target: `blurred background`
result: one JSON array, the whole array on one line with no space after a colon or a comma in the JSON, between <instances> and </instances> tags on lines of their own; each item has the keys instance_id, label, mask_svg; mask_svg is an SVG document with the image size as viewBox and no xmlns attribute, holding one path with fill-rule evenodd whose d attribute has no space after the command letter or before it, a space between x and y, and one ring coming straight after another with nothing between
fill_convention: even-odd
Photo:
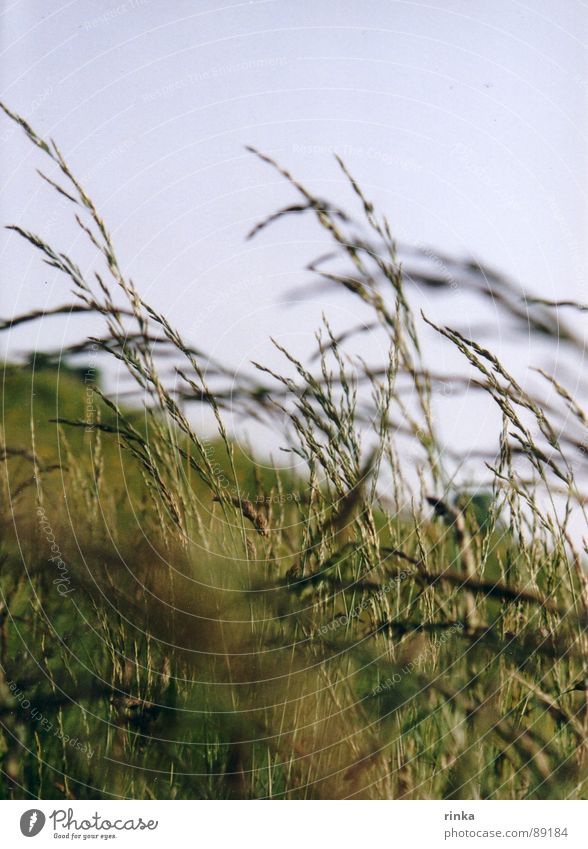
<instances>
[{"instance_id":1,"label":"blurred background","mask_svg":"<svg viewBox=\"0 0 588 849\"><path fill-rule=\"evenodd\" d=\"M29 120L42 137L53 137L105 217L124 267L146 300L162 310L195 346L236 370L246 370L251 359L282 368L283 360L269 341L271 335L301 357L311 352L322 311L339 333L363 320L356 300L337 289L314 287L306 265L325 250L325 237L310 217L287 218L248 242L245 236L258 220L297 198L281 176L244 149L251 144L276 159L318 195L358 212L358 205L332 154L338 153L379 210L386 213L399 244L418 248L448 285L440 292L414 281L413 290L425 314L475 337L490 331L493 350L531 381L523 366L531 360L554 373L566 368L566 344L542 346L534 334L506 324L491 299L473 297L440 255L483 263L508 276L514 285L544 298L585 300L587 209L587 11L582 2L446 0L421 3L386 0L288 3L277 0L223 4L182 0L45 3L3 3L0 20L2 100ZM35 174L40 155L8 120L2 120L0 220L34 230L76 259L84 271L95 265L67 206ZM1 318L72 301L65 279L46 266L14 233L1 231ZM101 329L99 319L73 316L18 326L0 337L4 359L16 360L28 351L56 351ZM476 448L495 430L499 415L493 403L467 391L438 412L446 439ZM429 361L441 372L464 366L458 354L431 331L426 335ZM262 423L234 421L239 440L249 437L262 455L281 444ZM376 333L355 338L354 351L374 363L384 361ZM581 394L582 365L576 346L566 372L568 388ZM107 386L116 392L118 376L106 365ZM203 430L212 428L208 412L195 410ZM562 310L561 317L583 332L577 316Z\"/></svg>"}]
</instances>

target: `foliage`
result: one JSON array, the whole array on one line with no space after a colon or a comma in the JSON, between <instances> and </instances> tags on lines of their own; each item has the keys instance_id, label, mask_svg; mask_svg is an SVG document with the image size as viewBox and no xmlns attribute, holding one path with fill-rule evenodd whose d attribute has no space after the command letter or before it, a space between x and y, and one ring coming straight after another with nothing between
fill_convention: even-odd
<instances>
[{"instance_id":1,"label":"foliage","mask_svg":"<svg viewBox=\"0 0 588 849\"><path fill-rule=\"evenodd\" d=\"M63 356L95 350L126 368L145 403L141 410L124 407L92 381L93 411L88 419L87 386L73 373L10 368L4 386L18 402L5 419L0 630L0 760L5 798L22 798L580 798L585 791L587 697L585 688L587 579L569 529L571 515L586 518L574 466L587 422L579 405L563 385L544 375L565 412L531 396L486 346L415 312L408 291L414 281L401 265L390 229L340 162L361 207L366 227L314 194L264 155L259 158L282 173L299 199L257 226L253 235L286 216L312 214L332 245L331 265L313 264L320 281L340 287L370 310L372 326L387 338L388 360L376 370L348 353L355 334L337 337L325 316L313 361L307 364L276 342L284 358L283 374L257 363L259 382L242 375L230 391L208 386L211 368L219 383L229 373L185 340L121 270L107 227L55 144L41 139L24 120L4 107L53 168L44 178L75 210L77 223L96 251L98 268L89 276L69 257L22 227L14 227L71 286L75 309L101 315L105 335L84 341ZM496 451L485 457L492 481L482 489L458 487L435 424L435 386L448 380L425 367L422 337L434 333L460 353L470 369L469 382L499 407L503 422ZM276 466L263 475L238 452L223 422L227 407L284 421L288 449L306 463L304 479ZM551 339L557 328L548 304L522 306L506 283L476 267L509 316ZM214 414L218 437L209 441L196 432L185 404L206 403ZM163 351L176 356L178 383L167 386L157 366ZM36 312L12 322L43 320Z\"/></svg>"}]
</instances>

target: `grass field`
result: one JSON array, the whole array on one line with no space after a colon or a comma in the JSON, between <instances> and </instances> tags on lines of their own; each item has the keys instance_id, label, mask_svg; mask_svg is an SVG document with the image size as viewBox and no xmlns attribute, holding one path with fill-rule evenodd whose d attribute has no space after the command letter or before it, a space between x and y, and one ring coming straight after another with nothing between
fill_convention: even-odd
<instances>
[{"instance_id":1,"label":"grass field","mask_svg":"<svg viewBox=\"0 0 588 849\"><path fill-rule=\"evenodd\" d=\"M338 338L324 317L313 362L303 363L282 346L283 374L258 365L259 381L238 380L229 394L222 389L223 370L181 337L123 273L105 223L54 143L40 138L25 121L5 108L45 159L48 188L74 215L96 253L96 270L88 277L71 258L24 228L15 228L51 267L62 273L76 310L99 315L105 332L54 358L33 353L26 364L5 363L3 393L0 633L0 794L5 798L273 798L470 799L585 798L587 754L586 625L588 594L583 537L569 528L586 523L580 481L588 419L567 388L546 373L543 398L532 396L486 346L415 311L390 227L347 174L362 222L316 196L266 156L259 157L281 173L299 199L255 228L294 214L314 216L339 264L313 266L316 277L360 301L387 342L388 359L376 370L353 356L354 333ZM425 366L421 335L433 331L463 357L470 388L498 407L503 421L488 455L480 459L480 486L456 485L449 452L437 436L435 407L440 378ZM302 474L278 466L262 471L236 446L224 423L228 408L275 421L285 445L305 466ZM524 302L505 282L476 269L506 316L556 345L564 332L551 303ZM108 395L92 362L114 358L136 387L143 404L120 405ZM187 404L207 404L217 423L216 437L206 440L194 430ZM179 380L172 388L160 375L160 355L174 355ZM423 285L443 287L445 281L421 278ZM18 322L45 320L31 313Z\"/></svg>"}]
</instances>

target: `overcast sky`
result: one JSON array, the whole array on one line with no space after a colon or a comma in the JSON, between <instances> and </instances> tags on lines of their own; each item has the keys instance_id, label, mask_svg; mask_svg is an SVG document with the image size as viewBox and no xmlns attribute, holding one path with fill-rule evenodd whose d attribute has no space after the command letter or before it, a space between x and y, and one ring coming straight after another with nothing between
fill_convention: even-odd
<instances>
[{"instance_id":1,"label":"overcast sky","mask_svg":"<svg viewBox=\"0 0 588 849\"><path fill-rule=\"evenodd\" d=\"M285 308L280 302L294 288L308 282L303 265L325 247L312 223L282 224L249 243L243 237L256 220L294 198L291 189L243 149L250 143L275 157L320 194L346 204L352 200L331 154L339 151L368 194L387 214L398 239L484 260L545 297L585 299L587 211L587 11L582 1L431 0L427 4L392 0L216 3L184 0L124 0L117 2L7 2L0 17L2 99L29 119L42 135L54 137L107 219L124 264L146 298L165 310L194 343L236 366L249 359L268 359L270 333L302 350L325 308L341 326L355 319L356 304L337 294ZM5 119L0 124L2 146L0 220L35 228L84 261L87 255L68 221L71 211L34 177L39 155ZM9 234L0 235L1 275L0 316L68 301L67 286ZM10 349L56 347L79 336L79 319L11 333Z\"/></svg>"}]
</instances>

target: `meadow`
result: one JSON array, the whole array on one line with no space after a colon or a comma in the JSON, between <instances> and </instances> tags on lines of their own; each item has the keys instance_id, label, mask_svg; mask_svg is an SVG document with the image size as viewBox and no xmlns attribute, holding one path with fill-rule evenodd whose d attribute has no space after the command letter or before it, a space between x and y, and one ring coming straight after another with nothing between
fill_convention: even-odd
<instances>
[{"instance_id":1,"label":"meadow","mask_svg":"<svg viewBox=\"0 0 588 849\"><path fill-rule=\"evenodd\" d=\"M104 332L58 353L32 352L27 362L6 362L3 373L0 617L0 792L1 798L80 799L516 799L585 798L588 730L586 543L576 527L587 524L582 486L588 418L568 387L543 369L544 392L533 395L488 346L416 309L411 289L418 285L443 293L451 285L446 274L406 270L390 228L340 161L358 217L319 197L264 153L251 153L279 174L296 199L255 226L251 239L276 222L310 215L324 235L329 251L309 269L319 284L337 287L368 310L372 320L337 336L325 314L310 363L275 342L284 362L283 372L255 363L258 377L239 380L180 334L121 269L106 223L55 143L39 137L23 118L2 107L36 147L47 187L72 215L97 256L92 275L37 233L12 227L60 275L72 301L54 312L99 316ZM582 353L582 343L561 319L559 310L585 311L584 304L547 302L525 296L493 271L463 263L463 286L544 343ZM479 482L457 482L459 459L437 434L436 402L446 386L480 395L501 414L494 445L479 455ZM225 423L227 411L274 422L288 453L304 464L304 473L253 463L235 442ZM462 358L468 378L439 374L426 365L421 336L432 332ZM140 400L124 403L110 394L99 367L110 358L125 371ZM376 369L353 354L355 339L372 331L386 339L387 359ZM204 439L192 423L190 404L207 405L216 421L216 436ZM6 317L0 329L47 320L49 312ZM162 359L175 364L175 381L162 377ZM458 262L441 257L443 269Z\"/></svg>"}]
</instances>

